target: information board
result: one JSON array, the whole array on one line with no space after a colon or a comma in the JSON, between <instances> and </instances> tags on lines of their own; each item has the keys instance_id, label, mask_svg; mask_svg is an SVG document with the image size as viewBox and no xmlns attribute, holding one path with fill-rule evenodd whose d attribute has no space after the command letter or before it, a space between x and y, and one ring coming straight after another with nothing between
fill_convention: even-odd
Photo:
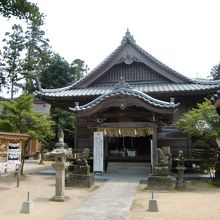
<instances>
[{"instance_id":1,"label":"information board","mask_svg":"<svg viewBox=\"0 0 220 220\"><path fill-rule=\"evenodd\" d=\"M21 153L20 148L20 144L18 143L9 143L8 147L7 168L7 172L11 172L16 170L16 168L17 170L20 163L20 157Z\"/></svg>"},{"instance_id":2,"label":"information board","mask_svg":"<svg viewBox=\"0 0 220 220\"><path fill-rule=\"evenodd\" d=\"M103 132L94 132L94 138L93 155L93 171L96 172L103 172L103 160L104 160L103 156L104 140L103 136Z\"/></svg>"}]
</instances>

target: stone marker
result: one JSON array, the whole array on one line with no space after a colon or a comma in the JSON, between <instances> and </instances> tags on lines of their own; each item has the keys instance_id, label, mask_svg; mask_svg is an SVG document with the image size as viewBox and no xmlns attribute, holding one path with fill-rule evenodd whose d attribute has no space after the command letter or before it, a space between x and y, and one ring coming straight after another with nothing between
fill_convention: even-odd
<instances>
[{"instance_id":1,"label":"stone marker","mask_svg":"<svg viewBox=\"0 0 220 220\"><path fill-rule=\"evenodd\" d=\"M148 211L151 212L158 212L158 209L157 200L154 199L154 194L152 190L152 199L149 200Z\"/></svg>"},{"instance_id":2,"label":"stone marker","mask_svg":"<svg viewBox=\"0 0 220 220\"><path fill-rule=\"evenodd\" d=\"M21 213L27 213L27 214L31 213L31 203L29 199L30 195L28 191L27 197L27 201L23 202L22 209L21 208Z\"/></svg>"}]
</instances>

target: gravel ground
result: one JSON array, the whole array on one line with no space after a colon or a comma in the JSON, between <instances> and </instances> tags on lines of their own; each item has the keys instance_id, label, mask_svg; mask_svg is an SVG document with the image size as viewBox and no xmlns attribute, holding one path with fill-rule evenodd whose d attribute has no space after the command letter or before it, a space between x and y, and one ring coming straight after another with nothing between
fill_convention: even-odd
<instances>
[{"instance_id":1,"label":"gravel ground","mask_svg":"<svg viewBox=\"0 0 220 220\"><path fill-rule=\"evenodd\" d=\"M158 206L159 212L148 212L149 199L151 199L151 191L142 190L147 186L145 184L141 184L136 194L130 209L128 217L128 220L169 220L173 219L178 220L220 220L220 208L219 210L220 202L220 188L217 188L204 181L192 181L187 183L187 191L171 191L169 192L155 191L154 195Z\"/></svg>"}]
</instances>

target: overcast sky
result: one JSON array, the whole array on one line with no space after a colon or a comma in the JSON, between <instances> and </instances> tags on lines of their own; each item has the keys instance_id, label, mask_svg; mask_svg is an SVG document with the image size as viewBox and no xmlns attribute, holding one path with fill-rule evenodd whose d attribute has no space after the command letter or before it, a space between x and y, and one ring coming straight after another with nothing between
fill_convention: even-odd
<instances>
[{"instance_id":1,"label":"overcast sky","mask_svg":"<svg viewBox=\"0 0 220 220\"><path fill-rule=\"evenodd\" d=\"M123 36L128 28L139 46L140 46L165 64L184 75L193 78L206 78L213 66L220 62L220 0L114 0L31 0L39 5L40 11L46 14L45 25L46 34L54 51L58 53L70 62L77 58L83 59L91 70L102 61L120 44ZM3 39L4 32L10 30L10 25L13 21L7 21L1 18L0 39Z\"/></svg>"}]
</instances>

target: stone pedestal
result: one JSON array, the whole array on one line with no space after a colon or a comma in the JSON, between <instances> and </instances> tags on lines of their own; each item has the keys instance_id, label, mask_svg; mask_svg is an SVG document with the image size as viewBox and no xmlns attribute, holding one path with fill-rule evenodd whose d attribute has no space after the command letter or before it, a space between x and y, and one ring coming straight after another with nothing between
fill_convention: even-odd
<instances>
[{"instance_id":1,"label":"stone pedestal","mask_svg":"<svg viewBox=\"0 0 220 220\"><path fill-rule=\"evenodd\" d=\"M31 202L29 201L25 201L24 203L23 201L22 210L21 208L21 213L25 213L30 214L31 212Z\"/></svg>"},{"instance_id":2,"label":"stone pedestal","mask_svg":"<svg viewBox=\"0 0 220 220\"><path fill-rule=\"evenodd\" d=\"M94 185L94 174L92 173L90 173L90 166L88 165L81 165L83 166L71 164L66 171L65 182L65 186L72 187L87 187L89 188Z\"/></svg>"},{"instance_id":3,"label":"stone pedestal","mask_svg":"<svg viewBox=\"0 0 220 220\"><path fill-rule=\"evenodd\" d=\"M157 200L151 199L150 201L149 199L148 211L151 212L158 212L158 209Z\"/></svg>"},{"instance_id":4,"label":"stone pedestal","mask_svg":"<svg viewBox=\"0 0 220 220\"><path fill-rule=\"evenodd\" d=\"M177 189L180 189L185 190L186 189L186 185L184 180L183 177L184 172L186 168L184 167L176 167L177 170L179 175L176 186Z\"/></svg>"},{"instance_id":5,"label":"stone pedestal","mask_svg":"<svg viewBox=\"0 0 220 220\"><path fill-rule=\"evenodd\" d=\"M69 173L68 176L66 176L65 186L70 187L87 187L89 188L93 186L94 184L94 174L92 173L84 175L85 174L77 174Z\"/></svg>"},{"instance_id":6,"label":"stone pedestal","mask_svg":"<svg viewBox=\"0 0 220 220\"><path fill-rule=\"evenodd\" d=\"M168 176L163 176L149 175L148 179L147 188L147 189L152 190L152 189L155 190L173 190L175 186L174 185L172 180L172 176L166 175Z\"/></svg>"},{"instance_id":7,"label":"stone pedestal","mask_svg":"<svg viewBox=\"0 0 220 220\"><path fill-rule=\"evenodd\" d=\"M161 166L155 166L153 169L153 174L156 176L166 176L170 174L169 167L167 166L159 167Z\"/></svg>"}]
</instances>

